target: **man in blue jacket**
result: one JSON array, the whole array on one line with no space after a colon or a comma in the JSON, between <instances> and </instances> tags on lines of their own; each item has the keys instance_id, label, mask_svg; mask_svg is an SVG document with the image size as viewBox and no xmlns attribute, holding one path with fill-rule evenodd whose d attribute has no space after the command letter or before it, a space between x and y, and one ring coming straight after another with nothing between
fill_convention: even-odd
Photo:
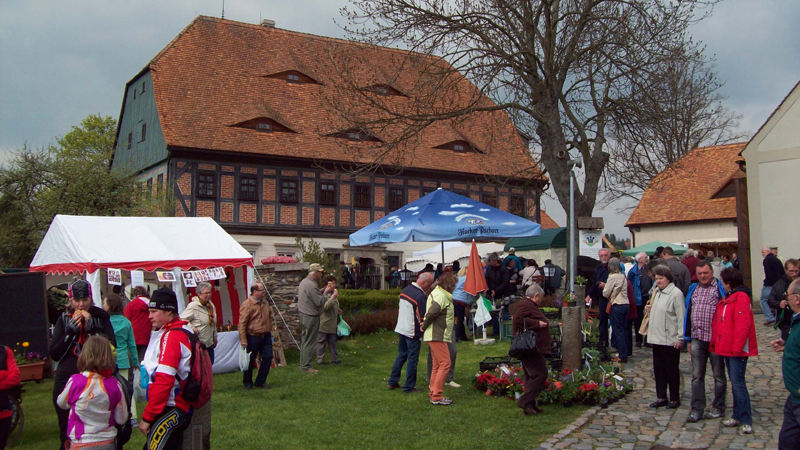
<instances>
[{"instance_id":1,"label":"man in blue jacket","mask_svg":"<svg viewBox=\"0 0 800 450\"><path fill-rule=\"evenodd\" d=\"M726 295L721 282L714 277L713 270L707 260L701 260L696 264L695 272L699 281L690 286L686 298L686 310L684 328L685 337L692 362L692 393L691 406L692 410L686 422L694 423L704 418L716 419L724 415L727 383L724 358L709 351L713 318L718 302ZM705 412L706 401L705 396L705 376L707 364L710 359L714 380L714 398L710 412Z\"/></svg>"},{"instance_id":2,"label":"man in blue jacket","mask_svg":"<svg viewBox=\"0 0 800 450\"><path fill-rule=\"evenodd\" d=\"M640 252L635 257L635 263L626 276L633 289L637 312L637 317L634 322L636 347L641 349L645 337L639 333L644 313L644 307L650 298L650 292L653 282L646 270L645 266L648 261L648 255L644 252Z\"/></svg>"}]
</instances>

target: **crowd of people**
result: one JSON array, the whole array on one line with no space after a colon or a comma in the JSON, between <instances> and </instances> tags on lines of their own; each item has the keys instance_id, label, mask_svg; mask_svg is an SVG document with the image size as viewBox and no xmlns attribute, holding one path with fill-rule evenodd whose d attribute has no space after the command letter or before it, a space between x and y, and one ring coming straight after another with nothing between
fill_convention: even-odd
<instances>
[{"instance_id":1,"label":"crowd of people","mask_svg":"<svg viewBox=\"0 0 800 450\"><path fill-rule=\"evenodd\" d=\"M102 309L93 304L90 284L80 279L69 286L70 308L54 324L49 357L58 362L52 398L59 425L61 448L121 449L135 427L147 436L146 448L179 448L193 411L183 393L189 376L194 339L201 341L213 363L217 340L216 311L210 299L213 287L207 282L198 283L195 296L179 316L176 294L168 288L157 289L151 296L141 287L134 288L131 302L123 309L123 300L115 293L104 297ZM739 427L742 434L753 433L750 397L745 378L749 358L759 354L751 291L745 285L736 257L720 259L710 253L705 260L689 249L680 261L671 247L664 247L651 257L641 252L630 260L614 258L603 248L585 301L599 308L600 348L609 347L609 327L616 361L624 365L633 355L633 347L651 347L657 396L651 407L679 408L680 351L687 350L692 362L691 409L687 422L722 418L725 427ZM460 388L453 378L459 340L467 340L467 312L477 298L464 290L468 268L448 266L422 272L400 293L397 324L398 352L388 380L388 389L401 389L406 395L417 392L417 369L422 342L428 345L428 395L431 405L451 405L453 400L445 396L444 387ZM512 335L534 330L539 351L521 357L525 388L517 403L526 416L541 413L537 400L547 378L546 356L550 350L550 323L540 309L551 283L544 276L562 275L549 259L542 268L530 259L523 264L513 251L502 261L496 253L488 256L484 272L489 297L496 299L520 293L512 321ZM780 434L780 448L793 448L800 439L800 318L800 261L793 258L781 263L772 249L763 249L765 278L760 298L765 317L764 325L780 329L781 338L770 342L775 351L783 352L784 383L790 392L784 407L784 421ZM301 323L300 370L304 373L318 373L311 361L323 366L326 347L332 364L341 364L337 354L336 323L340 313L336 277L326 277L320 264L311 264L298 289L298 308ZM243 376L244 389L270 389L267 380L273 358L272 341L273 319L264 285L254 282L247 300L240 305L239 342L251 357ZM140 386L147 391L148 403L139 420L130 393L137 368L141 376ZM14 382L15 365L9 349L3 349L0 361L0 388ZM713 401L706 409L705 375L709 362L714 378ZM6 409L0 409L0 445L10 416ZM727 418L726 391L730 381L734 401ZM252 373L259 355L262 360L254 382ZM404 365L406 378L400 385Z\"/></svg>"}]
</instances>

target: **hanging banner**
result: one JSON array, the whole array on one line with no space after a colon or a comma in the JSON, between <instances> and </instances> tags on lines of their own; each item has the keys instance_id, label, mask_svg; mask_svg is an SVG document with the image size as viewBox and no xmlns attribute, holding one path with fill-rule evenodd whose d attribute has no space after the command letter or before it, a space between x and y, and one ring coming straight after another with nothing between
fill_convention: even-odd
<instances>
[{"instance_id":1,"label":"hanging banner","mask_svg":"<svg viewBox=\"0 0 800 450\"><path fill-rule=\"evenodd\" d=\"M595 259L599 259L599 250L603 247L602 234L602 230L579 230L579 241L580 245L579 252L580 255L590 257Z\"/></svg>"},{"instance_id":2,"label":"hanging banner","mask_svg":"<svg viewBox=\"0 0 800 450\"><path fill-rule=\"evenodd\" d=\"M135 287L137 286L144 287L144 272L140 270L133 270L135 271L131 271L131 286Z\"/></svg>"},{"instance_id":3,"label":"hanging banner","mask_svg":"<svg viewBox=\"0 0 800 450\"><path fill-rule=\"evenodd\" d=\"M121 269L110 269L110 267L107 271L107 283L110 285L122 285L121 273Z\"/></svg>"}]
</instances>

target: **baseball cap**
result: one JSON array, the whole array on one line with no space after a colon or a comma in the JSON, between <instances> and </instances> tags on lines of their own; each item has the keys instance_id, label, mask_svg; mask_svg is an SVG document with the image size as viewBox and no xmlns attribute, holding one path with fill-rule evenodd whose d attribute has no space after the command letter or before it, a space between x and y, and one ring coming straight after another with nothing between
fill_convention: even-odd
<instances>
[{"instance_id":1,"label":"baseball cap","mask_svg":"<svg viewBox=\"0 0 800 450\"><path fill-rule=\"evenodd\" d=\"M309 272L324 272L324 270L322 266L320 264L316 263L312 263L309 267Z\"/></svg>"}]
</instances>

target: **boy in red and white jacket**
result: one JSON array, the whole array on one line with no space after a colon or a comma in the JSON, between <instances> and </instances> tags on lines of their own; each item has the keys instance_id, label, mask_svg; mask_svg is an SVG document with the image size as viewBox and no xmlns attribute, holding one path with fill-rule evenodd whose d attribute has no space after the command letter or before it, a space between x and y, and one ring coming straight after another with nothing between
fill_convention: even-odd
<instances>
[{"instance_id":1,"label":"boy in red and white jacket","mask_svg":"<svg viewBox=\"0 0 800 450\"><path fill-rule=\"evenodd\" d=\"M139 422L139 429L148 436L145 448L154 449L182 449L183 432L191 422L192 409L183 397L183 388L190 372L191 344L187 335L182 332L169 332L182 327L192 332L186 321L179 320L177 305L177 299L173 291L165 287L154 292L149 301L149 318L157 332L152 336L143 361L142 386L147 387L148 403Z\"/></svg>"}]
</instances>

